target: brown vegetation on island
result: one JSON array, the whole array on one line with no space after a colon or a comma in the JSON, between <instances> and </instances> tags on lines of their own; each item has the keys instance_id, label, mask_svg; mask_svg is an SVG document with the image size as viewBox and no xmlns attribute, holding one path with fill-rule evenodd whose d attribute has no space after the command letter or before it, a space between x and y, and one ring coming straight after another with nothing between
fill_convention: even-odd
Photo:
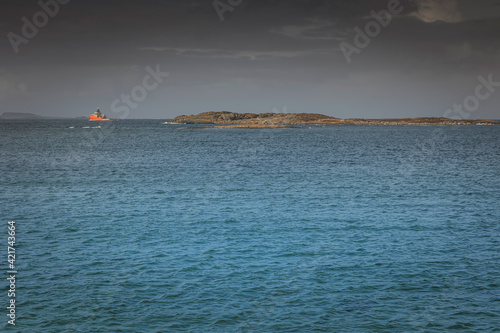
<instances>
[{"instance_id":1,"label":"brown vegetation on island","mask_svg":"<svg viewBox=\"0 0 500 333\"><path fill-rule=\"evenodd\" d=\"M276 125L256 124L240 124L238 125L228 125L218 126L208 127L211 128L243 128L250 129L269 128L294 128L294 126L286 125Z\"/></svg>"},{"instance_id":2,"label":"brown vegetation on island","mask_svg":"<svg viewBox=\"0 0 500 333\"><path fill-rule=\"evenodd\" d=\"M287 127L287 125L500 125L500 121L486 120L460 120L438 117L404 118L374 119L361 119L357 118L343 119L333 117L320 114L308 113L263 113L259 114L247 113L236 113L225 111L211 111L195 115L185 116L186 115L179 116L172 120L172 123L193 124L204 124L233 125L231 126L217 126L227 128L266 128Z\"/></svg>"}]
</instances>

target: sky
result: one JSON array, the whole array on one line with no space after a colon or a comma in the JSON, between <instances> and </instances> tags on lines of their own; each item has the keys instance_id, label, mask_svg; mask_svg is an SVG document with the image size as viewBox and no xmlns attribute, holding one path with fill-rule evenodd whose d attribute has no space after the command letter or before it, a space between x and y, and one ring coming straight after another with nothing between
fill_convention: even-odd
<instances>
[{"instance_id":1,"label":"sky","mask_svg":"<svg viewBox=\"0 0 500 333\"><path fill-rule=\"evenodd\" d=\"M2 0L0 20L0 112L27 112L46 116L69 117L87 116L98 108L112 118L132 119L151 118L165 119L208 111L318 113L343 118L387 118L432 116L439 117L500 119L500 0L162 0L44 0L38 1Z\"/></svg>"}]
</instances>

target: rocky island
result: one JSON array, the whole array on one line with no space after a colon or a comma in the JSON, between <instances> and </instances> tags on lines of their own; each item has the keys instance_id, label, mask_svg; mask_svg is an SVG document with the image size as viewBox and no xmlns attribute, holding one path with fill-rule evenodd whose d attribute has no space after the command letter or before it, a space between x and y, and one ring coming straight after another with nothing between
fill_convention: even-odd
<instances>
[{"instance_id":1,"label":"rocky island","mask_svg":"<svg viewBox=\"0 0 500 333\"><path fill-rule=\"evenodd\" d=\"M441 117L401 118L375 119L365 119L357 118L343 119L320 114L308 113L262 113L258 114L248 113L237 113L225 111L211 111L189 116L183 115L175 118L169 123L190 124L207 124L224 125L215 127L234 128L270 128L289 127L295 125L500 125L500 121L486 120L459 120Z\"/></svg>"}]
</instances>

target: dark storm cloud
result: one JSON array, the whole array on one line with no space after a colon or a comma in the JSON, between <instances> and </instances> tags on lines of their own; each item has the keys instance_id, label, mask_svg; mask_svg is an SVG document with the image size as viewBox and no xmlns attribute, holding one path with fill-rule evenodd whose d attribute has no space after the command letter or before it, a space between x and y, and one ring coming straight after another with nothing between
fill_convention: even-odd
<instances>
[{"instance_id":1,"label":"dark storm cloud","mask_svg":"<svg viewBox=\"0 0 500 333\"><path fill-rule=\"evenodd\" d=\"M26 44L19 45L20 54L15 54L7 37L0 46L0 95L5 111L26 111L36 104L63 114L77 115L99 102L106 108L112 100L141 82L147 66L159 65L172 76L138 108L144 116L170 117L180 113L199 112L218 107L238 111L270 111L274 106L287 105L291 112L314 111L344 116L442 115L444 108L466 93L478 75L492 73L498 68L500 53L498 38L500 27L498 3L490 0L472 2L449 0L429 0L401 1L402 10L360 54L354 54L352 63L348 64L339 46L340 42L354 43L355 27L363 28L372 18L370 13L387 9L388 0L361 1L293 0L248 0L224 13L224 21L220 20L212 1L110 1L72 1L60 7L59 13ZM5 37L10 32L21 34L22 16L30 19L40 8L36 1L9 1L4 2L0 25L0 31ZM498 110L483 109L485 114L492 116ZM412 104L403 109L409 98L413 99Z\"/></svg>"}]
</instances>

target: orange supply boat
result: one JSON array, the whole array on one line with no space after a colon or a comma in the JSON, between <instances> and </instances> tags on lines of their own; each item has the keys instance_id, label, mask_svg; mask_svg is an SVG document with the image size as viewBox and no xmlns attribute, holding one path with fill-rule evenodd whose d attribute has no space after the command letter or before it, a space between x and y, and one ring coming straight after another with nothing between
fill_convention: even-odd
<instances>
[{"instance_id":1,"label":"orange supply boat","mask_svg":"<svg viewBox=\"0 0 500 333\"><path fill-rule=\"evenodd\" d=\"M115 119L110 119L105 115L100 112L99 107L96 112L90 115L89 116L89 120L92 121L108 121L113 120Z\"/></svg>"}]
</instances>

